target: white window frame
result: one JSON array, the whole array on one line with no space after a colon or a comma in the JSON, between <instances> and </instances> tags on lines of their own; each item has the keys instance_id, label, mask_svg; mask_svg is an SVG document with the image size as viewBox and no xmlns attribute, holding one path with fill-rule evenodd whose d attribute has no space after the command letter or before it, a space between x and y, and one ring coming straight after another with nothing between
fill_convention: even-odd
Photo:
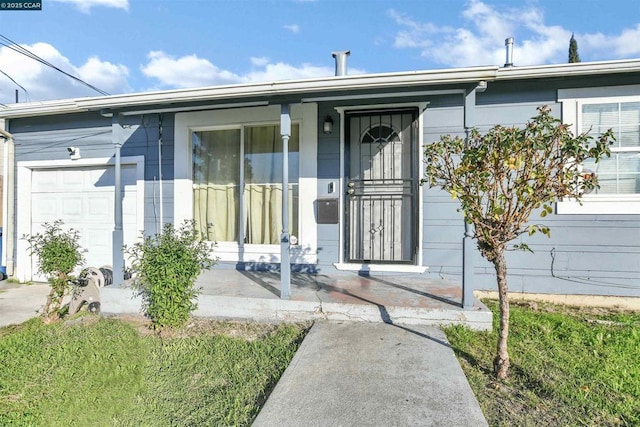
<instances>
[{"instance_id":1,"label":"white window frame","mask_svg":"<svg viewBox=\"0 0 640 427\"><path fill-rule=\"evenodd\" d=\"M239 193L242 193L242 188L247 187L246 178L244 174L244 162L246 151L246 129L249 127L255 127L280 125L280 122L270 121L264 122L256 122L248 124L243 123L231 126L217 126L193 127L190 129L192 137L194 132L201 132L225 130L238 130L240 134L239 158L242 160L239 168L240 179L239 184L241 188ZM247 212L239 211L239 221L242 225L247 217ZM297 234L294 234L290 226L289 231L291 235L299 239L302 232L298 226ZM298 125L301 132L302 124L300 120L291 120L292 125ZM280 249L280 245L250 244L255 247L268 246L276 246ZM238 245L238 242L233 242L227 241L225 242L218 242L218 244L225 244ZM244 210L246 206L243 200L240 200L240 208ZM294 184L298 187L298 197L300 197L300 192L299 181ZM240 235L246 237L244 230ZM292 185L291 180L288 184ZM193 165L193 157L192 159L192 167ZM275 184L273 183L265 183L268 184ZM298 209L298 215L300 209Z\"/></svg>"},{"instance_id":2,"label":"white window frame","mask_svg":"<svg viewBox=\"0 0 640 427\"><path fill-rule=\"evenodd\" d=\"M280 105L271 106L190 112L175 114L174 181L174 222L177 226L184 221L193 219L192 141L191 136L194 131L229 129L242 129L247 126L255 126L280 123ZM298 212L299 243L291 248L290 262L296 264L317 264L317 228L315 217L314 203L317 197L317 129L318 123L317 104L313 103L291 105L291 121L300 125L298 191L299 195ZM213 252L221 261L257 263L280 263L280 245L254 244L240 244L236 242L219 242Z\"/></svg>"},{"instance_id":3,"label":"white window frame","mask_svg":"<svg viewBox=\"0 0 640 427\"><path fill-rule=\"evenodd\" d=\"M574 135L580 134L582 127L582 105L610 103L640 102L640 85L630 85L626 86L600 87L558 90L558 100L562 106L562 122L569 125ZM582 196L582 204L574 200L566 200L557 202L557 214L594 214L617 215L640 215L640 194L586 194ZM612 147L612 152L627 152L640 151L640 148L620 148Z\"/></svg>"}]
</instances>

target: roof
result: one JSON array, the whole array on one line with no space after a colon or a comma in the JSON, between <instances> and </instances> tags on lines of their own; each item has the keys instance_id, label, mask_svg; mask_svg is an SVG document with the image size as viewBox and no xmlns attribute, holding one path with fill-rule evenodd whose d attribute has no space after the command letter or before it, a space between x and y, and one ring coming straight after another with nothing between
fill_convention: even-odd
<instances>
[{"instance_id":1,"label":"roof","mask_svg":"<svg viewBox=\"0 0 640 427\"><path fill-rule=\"evenodd\" d=\"M496 66L491 66L358 75L336 76L298 80L290 80L182 89L47 101L11 104L0 110L0 117L5 119L104 110L116 111L125 109L131 111L138 112L154 107L162 106L166 108L187 103L226 102L240 102L244 100L275 97L289 97L298 96L302 99L307 94L365 90L383 90L421 86L463 85L481 81L501 81L517 79L534 79L619 73L640 72L640 59L625 60L501 68Z\"/></svg>"}]
</instances>

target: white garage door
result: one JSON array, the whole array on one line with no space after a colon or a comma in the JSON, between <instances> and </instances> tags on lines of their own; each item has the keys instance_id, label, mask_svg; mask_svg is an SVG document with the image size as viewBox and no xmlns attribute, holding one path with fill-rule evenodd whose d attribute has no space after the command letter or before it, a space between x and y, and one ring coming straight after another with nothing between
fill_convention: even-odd
<instances>
[{"instance_id":1,"label":"white garage door","mask_svg":"<svg viewBox=\"0 0 640 427\"><path fill-rule=\"evenodd\" d=\"M64 221L64 228L74 228L80 232L80 244L85 250L86 265L98 267L112 264L112 235L114 228L114 194L115 170L114 166L95 166L87 167L46 169L32 170L31 211L32 215L31 232L34 234L42 231L42 224L60 219ZM125 244L131 244L137 236L136 169L136 165L123 165L121 170L123 189L123 231ZM37 268L34 264L34 274Z\"/></svg>"}]
</instances>

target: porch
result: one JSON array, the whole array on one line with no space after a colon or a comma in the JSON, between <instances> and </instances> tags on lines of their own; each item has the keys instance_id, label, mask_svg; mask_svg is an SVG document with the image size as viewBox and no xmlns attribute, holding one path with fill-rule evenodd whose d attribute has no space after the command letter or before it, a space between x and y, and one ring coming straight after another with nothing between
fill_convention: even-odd
<instances>
[{"instance_id":1,"label":"porch","mask_svg":"<svg viewBox=\"0 0 640 427\"><path fill-rule=\"evenodd\" d=\"M419 274L387 274L332 271L328 272L303 271L291 273L291 298L280 299L280 273L274 269L236 269L235 264L220 264L202 275L197 282L202 289L195 315L199 317L212 317L230 319L245 319L257 321L301 321L322 319L340 321L359 321L422 325L465 324L474 329L491 329L492 313L478 300L471 309L462 309L462 285L452 280L431 279ZM102 312L107 313L139 313L141 300L134 298L132 289L123 286L101 288Z\"/></svg>"}]
</instances>

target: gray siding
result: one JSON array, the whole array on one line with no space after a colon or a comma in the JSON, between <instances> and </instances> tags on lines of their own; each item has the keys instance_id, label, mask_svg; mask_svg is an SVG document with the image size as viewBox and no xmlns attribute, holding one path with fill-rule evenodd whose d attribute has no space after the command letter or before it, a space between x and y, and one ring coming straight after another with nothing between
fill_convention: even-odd
<instances>
[{"instance_id":1,"label":"gray siding","mask_svg":"<svg viewBox=\"0 0 640 427\"><path fill-rule=\"evenodd\" d=\"M66 147L73 146L80 148L82 159L113 157L115 153L112 138L111 118L105 118L96 113L43 117L30 119L10 120L9 130L14 136L16 161L64 160L69 158ZM144 205L145 233L152 234L159 230L159 152L158 148L159 130L159 118L157 114L125 117L123 123L125 141L121 149L121 156L144 156L145 182L145 201ZM164 183L163 188L163 222L173 222L173 158L174 118L173 114L163 114L162 171Z\"/></svg>"},{"instance_id":2,"label":"gray siding","mask_svg":"<svg viewBox=\"0 0 640 427\"><path fill-rule=\"evenodd\" d=\"M543 219L534 214L533 220L551 226L551 238L541 235L523 238L535 253L514 251L507 254L510 290L521 292L576 294L640 295L640 220L635 216L603 215L551 215ZM462 241L464 226L458 203L440 190L423 187L423 242L423 264L429 267L427 276L448 278L459 281L462 273ZM550 105L554 114L560 117L560 105L555 101L556 87L523 82L517 85L492 87L478 96L474 118L476 127L484 131L499 123L506 126L521 126L536 114L536 107L545 104ZM339 135L340 131L339 117L331 104L320 104L319 109L318 176L318 190L321 195L327 181L340 179ZM428 97L429 105L424 114L423 138L425 143L436 141L443 134L464 136L462 96ZM319 250L318 255L320 272L339 260L339 225L318 225ZM475 284L478 289L495 289L495 277L493 266L481 257L476 249L474 274ZM333 116L334 134L326 135L321 132L321 123L327 115Z\"/></svg>"},{"instance_id":3,"label":"gray siding","mask_svg":"<svg viewBox=\"0 0 640 427\"><path fill-rule=\"evenodd\" d=\"M102 117L97 114L85 114L81 115L46 117L41 120L36 119L10 120L9 129L14 136L16 161L68 160L67 147L72 146L79 147L83 158L108 157L113 155L113 145L111 141L111 119Z\"/></svg>"},{"instance_id":4,"label":"gray siding","mask_svg":"<svg viewBox=\"0 0 640 427\"><path fill-rule=\"evenodd\" d=\"M513 291L570 294L640 295L640 216L604 215L552 215L540 220L534 213L534 219L551 227L551 239L540 235L522 238L535 253L510 252L507 257L510 287ZM9 131L15 135L16 161L55 160L68 159L67 146L79 146L83 158L113 157L114 153L111 131L111 118L103 118L97 112L13 120L9 122ZM318 107L318 197L341 197L339 187L333 195L326 195L328 182L340 182L340 137L342 125L334 108L338 105L401 103L429 101L424 116L423 138L425 143L436 141L443 134L464 136L464 114L461 95L412 98L385 98L320 103ZM490 82L486 92L478 94L474 125L484 131L496 124L521 125L536 114L536 107L548 103L556 115L560 116L560 106L556 101L557 88L636 84L638 77L629 75L606 77L557 78L539 81ZM441 191L423 186L422 263L429 267L427 276L450 278L457 281L461 278L463 222L458 203ZM122 148L122 156L145 156L145 233L150 234L159 230L159 115L129 116L125 121L125 142ZM163 206L164 222L173 222L174 134L174 114L164 114L163 121L162 164L164 201ZM320 224L318 228L318 268L320 272L333 272L332 264L339 260L341 248L339 244L340 224ZM476 250L474 277L477 289L495 289L495 275L492 267ZM335 131L328 135L322 133L322 124L327 116L332 116Z\"/></svg>"},{"instance_id":5,"label":"gray siding","mask_svg":"<svg viewBox=\"0 0 640 427\"><path fill-rule=\"evenodd\" d=\"M605 215L552 215L542 219L535 212L531 220L551 227L551 238L541 235L521 238L535 253L516 251L507 254L510 290L521 292L571 294L598 294L640 296L640 220L637 216ZM461 280L463 222L461 214L457 212L458 204L442 191L424 188L423 263L429 266L429 275ZM536 114L536 106L543 104L550 105L554 114L560 117L560 105L538 94L534 102L497 103L503 96L499 94L479 97L475 117L477 127L483 131L498 123L505 125L521 125ZM437 140L441 133L462 135L462 107L440 107L434 102L425 113L424 139L426 143ZM492 265L485 261L476 250L474 276L476 289L495 289L495 276Z\"/></svg>"},{"instance_id":6,"label":"gray siding","mask_svg":"<svg viewBox=\"0 0 640 427\"><path fill-rule=\"evenodd\" d=\"M320 198L326 191L327 186L329 182L334 182L339 183L340 177L340 141L341 125L338 113L334 110L333 105L327 104L320 104L318 107L318 166L317 170L318 176L318 194ZM338 224L318 224L318 263L320 270L331 267L332 263L338 262L340 253L339 238L340 229ZM328 135L322 132L322 126L324 121L327 116L331 116L334 123L334 129L332 133ZM331 197L340 197L339 188L337 186L336 191Z\"/></svg>"}]
</instances>

